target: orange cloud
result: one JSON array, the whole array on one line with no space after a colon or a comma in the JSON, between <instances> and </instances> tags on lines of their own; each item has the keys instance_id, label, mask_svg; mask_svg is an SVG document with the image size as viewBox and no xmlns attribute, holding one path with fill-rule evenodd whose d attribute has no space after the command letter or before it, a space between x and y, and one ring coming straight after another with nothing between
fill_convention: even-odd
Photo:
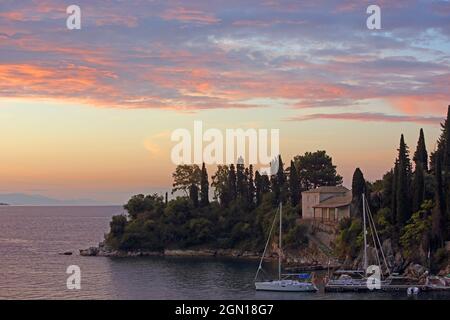
<instances>
[{"instance_id":1,"label":"orange cloud","mask_svg":"<svg viewBox=\"0 0 450 320\"><path fill-rule=\"evenodd\" d=\"M203 25L215 24L221 21L212 14L207 13L200 10L189 9L182 7L176 7L174 8L170 8L165 11L161 14L161 17L166 20L175 20L186 23L191 23Z\"/></svg>"}]
</instances>

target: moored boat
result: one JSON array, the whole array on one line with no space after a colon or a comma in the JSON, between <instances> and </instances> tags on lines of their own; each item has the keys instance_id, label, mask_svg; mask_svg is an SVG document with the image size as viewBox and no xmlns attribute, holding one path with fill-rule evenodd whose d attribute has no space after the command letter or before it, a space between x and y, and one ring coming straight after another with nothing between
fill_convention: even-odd
<instances>
[{"instance_id":1,"label":"moored boat","mask_svg":"<svg viewBox=\"0 0 450 320\"><path fill-rule=\"evenodd\" d=\"M428 276L426 281L426 285L429 290L434 291L450 291L450 274L449 274L444 277L442 276Z\"/></svg>"},{"instance_id":2,"label":"moored boat","mask_svg":"<svg viewBox=\"0 0 450 320\"><path fill-rule=\"evenodd\" d=\"M311 274L306 273L296 274L281 274L282 266L282 206L281 202L277 212L279 215L279 234L278 257L278 279L265 281L257 281L259 273L263 270L262 265L273 230L276 222L277 214L275 215L264 250L263 254L260 261L258 269L255 276L255 289L262 291L271 291L294 292L313 292L318 291L318 289L311 280Z\"/></svg>"}]
</instances>

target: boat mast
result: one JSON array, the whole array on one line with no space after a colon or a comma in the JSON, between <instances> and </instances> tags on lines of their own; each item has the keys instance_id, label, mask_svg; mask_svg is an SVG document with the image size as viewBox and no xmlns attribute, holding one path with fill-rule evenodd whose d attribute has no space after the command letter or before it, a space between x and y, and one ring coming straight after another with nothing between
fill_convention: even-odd
<instances>
[{"instance_id":1,"label":"boat mast","mask_svg":"<svg viewBox=\"0 0 450 320\"><path fill-rule=\"evenodd\" d=\"M367 241L366 232L367 234L366 227L366 211L365 200L365 196L364 191L362 195L363 215L363 229L364 247L364 257L363 264L364 272L368 271L367 270Z\"/></svg>"},{"instance_id":2,"label":"boat mast","mask_svg":"<svg viewBox=\"0 0 450 320\"><path fill-rule=\"evenodd\" d=\"M280 201L280 213L279 230L279 257L278 266L279 276L279 280L281 280L281 259L282 251L281 253L282 247L282 203Z\"/></svg>"},{"instance_id":3,"label":"boat mast","mask_svg":"<svg viewBox=\"0 0 450 320\"><path fill-rule=\"evenodd\" d=\"M273 231L276 224L277 213L276 213L273 220L269 233L264 249L257 271L255 277L255 281L256 281L260 270L262 270L262 264L268 247L271 237Z\"/></svg>"}]
</instances>

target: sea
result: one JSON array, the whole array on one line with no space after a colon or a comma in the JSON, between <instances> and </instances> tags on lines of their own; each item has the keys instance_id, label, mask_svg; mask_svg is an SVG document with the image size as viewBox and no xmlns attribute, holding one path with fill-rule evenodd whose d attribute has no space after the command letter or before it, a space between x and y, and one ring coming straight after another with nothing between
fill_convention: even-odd
<instances>
[{"instance_id":1,"label":"sea","mask_svg":"<svg viewBox=\"0 0 450 320\"><path fill-rule=\"evenodd\" d=\"M109 223L113 215L124 213L120 206L0 206L0 299L117 299L124 300L135 299L139 300L154 299L158 300L223 299L263 300L366 299L408 299L406 292L386 293L379 292L359 293L325 293L319 279L319 291L315 293L295 293L261 292L254 291L254 277L259 261L234 258L192 257L131 257L127 258L85 257L79 255L79 249L95 246L102 240L109 227ZM72 274L67 273L69 266L78 266L80 273L80 288L68 289L67 280ZM423 292L413 299L450 299L450 293L431 293ZM270 264L264 267L267 272L276 274L276 266ZM72 255L61 255L65 252L72 252Z\"/></svg>"}]
</instances>

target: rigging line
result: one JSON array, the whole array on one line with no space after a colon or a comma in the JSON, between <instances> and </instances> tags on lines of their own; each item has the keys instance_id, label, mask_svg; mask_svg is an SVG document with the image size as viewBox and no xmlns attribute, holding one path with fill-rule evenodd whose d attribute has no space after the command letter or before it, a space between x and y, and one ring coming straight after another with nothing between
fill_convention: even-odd
<instances>
[{"instance_id":1,"label":"rigging line","mask_svg":"<svg viewBox=\"0 0 450 320\"><path fill-rule=\"evenodd\" d=\"M262 265L268 245L269 244L273 229L274 229L275 224L279 209L277 209L272 225L270 230L269 235L266 242L262 257L261 258L258 269L256 273L254 281L255 279L255 282L257 278L260 270L262 270Z\"/></svg>"},{"instance_id":2,"label":"rigging line","mask_svg":"<svg viewBox=\"0 0 450 320\"><path fill-rule=\"evenodd\" d=\"M367 214L367 215L369 219L369 225L370 231L372 238L375 250L376 250L376 257L378 265L381 269L381 263L378 251L377 244L374 233L375 225L372 225L372 221L369 214ZM366 212L369 212L368 204L365 201L364 205L366 206Z\"/></svg>"},{"instance_id":3,"label":"rigging line","mask_svg":"<svg viewBox=\"0 0 450 320\"><path fill-rule=\"evenodd\" d=\"M370 208L367 203L369 216L372 221L373 225L374 225L375 235L377 239L383 259L385 265L387 269L388 274L391 275L391 272L384 253L380 239L378 235L378 233L376 229L375 224Z\"/></svg>"},{"instance_id":4,"label":"rigging line","mask_svg":"<svg viewBox=\"0 0 450 320\"><path fill-rule=\"evenodd\" d=\"M390 269L385 256L381 241L378 235L376 228L375 229L375 235L377 239L383 259L385 265L389 275L391 274ZM372 224L373 223L375 227L375 224L374 219L370 210L370 207L369 209L369 213L372 220Z\"/></svg>"}]
</instances>

